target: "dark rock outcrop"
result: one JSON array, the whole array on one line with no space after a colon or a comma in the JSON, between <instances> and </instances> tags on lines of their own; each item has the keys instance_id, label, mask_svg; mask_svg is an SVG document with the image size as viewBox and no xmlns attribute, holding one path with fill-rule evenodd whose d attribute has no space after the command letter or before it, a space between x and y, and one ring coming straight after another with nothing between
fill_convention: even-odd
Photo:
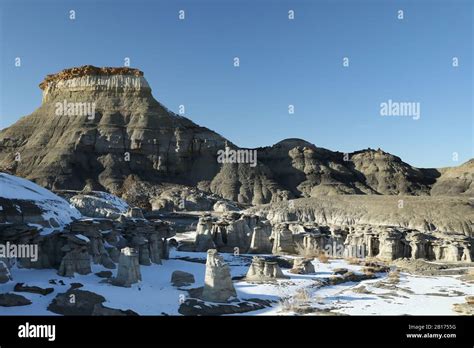
<instances>
[{"instance_id":1,"label":"dark rock outcrop","mask_svg":"<svg viewBox=\"0 0 474 348\"><path fill-rule=\"evenodd\" d=\"M91 314L93 316L137 316L139 315L135 312L131 310L123 310L111 308L105 306L101 303L96 303Z\"/></svg>"},{"instance_id":2,"label":"dark rock outcrop","mask_svg":"<svg viewBox=\"0 0 474 348\"><path fill-rule=\"evenodd\" d=\"M52 312L63 315L82 315L80 316L92 315L94 308L97 304L101 304L107 300L104 297L93 292L74 289L76 290L70 290L64 293L58 294L49 305L47 309Z\"/></svg>"},{"instance_id":3,"label":"dark rock outcrop","mask_svg":"<svg viewBox=\"0 0 474 348\"><path fill-rule=\"evenodd\" d=\"M55 290L52 288L43 288L36 286L29 286L22 283L17 283L14 288L15 293L16 292L27 292L36 294L47 295L53 292Z\"/></svg>"},{"instance_id":4,"label":"dark rock outcrop","mask_svg":"<svg viewBox=\"0 0 474 348\"><path fill-rule=\"evenodd\" d=\"M7 293L3 293L5 294L0 294L0 307L8 307L21 306L30 305L32 302L28 299L23 296L17 294Z\"/></svg>"},{"instance_id":5,"label":"dark rock outcrop","mask_svg":"<svg viewBox=\"0 0 474 348\"><path fill-rule=\"evenodd\" d=\"M186 272L177 270L172 273L171 280L172 285L178 287L187 286L192 284L195 283L195 279L193 274Z\"/></svg>"},{"instance_id":6,"label":"dark rock outcrop","mask_svg":"<svg viewBox=\"0 0 474 348\"><path fill-rule=\"evenodd\" d=\"M431 195L465 195L471 197L474 195L474 159L472 159L457 167L444 168L439 170L441 175L431 189Z\"/></svg>"}]
</instances>

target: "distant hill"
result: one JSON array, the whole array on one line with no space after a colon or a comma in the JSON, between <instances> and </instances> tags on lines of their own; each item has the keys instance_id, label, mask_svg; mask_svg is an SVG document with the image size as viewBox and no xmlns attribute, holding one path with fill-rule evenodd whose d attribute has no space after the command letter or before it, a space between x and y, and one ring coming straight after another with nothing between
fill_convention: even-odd
<instances>
[{"instance_id":1,"label":"distant hill","mask_svg":"<svg viewBox=\"0 0 474 348\"><path fill-rule=\"evenodd\" d=\"M431 195L472 194L473 160L459 167L440 170L414 168L397 157L381 150L368 149L347 154L320 148L302 139L286 139L272 146L256 149L258 163L254 168L247 163L221 163L217 162L218 152L227 146L231 149L240 149L218 134L170 111L152 97L151 88L140 70L127 68L102 68L85 66L63 70L59 74L48 75L40 85L43 91L43 101L38 109L0 132L0 166L3 171L29 179L44 187L54 190L70 189L75 190L89 189L107 191L125 198L128 192L141 195L146 201L157 195L157 187L164 184L186 185L242 203L257 204L280 201L295 197L347 194L418 195Z\"/></svg>"}]
</instances>

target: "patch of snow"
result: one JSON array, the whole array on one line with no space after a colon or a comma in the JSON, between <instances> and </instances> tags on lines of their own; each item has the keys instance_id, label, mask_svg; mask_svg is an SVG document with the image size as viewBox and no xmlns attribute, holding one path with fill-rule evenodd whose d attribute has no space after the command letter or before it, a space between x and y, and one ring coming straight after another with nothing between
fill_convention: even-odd
<instances>
[{"instance_id":1,"label":"patch of snow","mask_svg":"<svg viewBox=\"0 0 474 348\"><path fill-rule=\"evenodd\" d=\"M71 204L82 212L85 216L94 217L103 217L107 218L110 216L117 216L121 214L125 214L129 209L129 205L123 200L118 197L106 192L98 191L94 191L89 194L81 194L74 196L69 199Z\"/></svg>"},{"instance_id":2,"label":"patch of snow","mask_svg":"<svg viewBox=\"0 0 474 348\"><path fill-rule=\"evenodd\" d=\"M104 200L109 204L113 205L117 210L123 213L127 212L129 208L129 206L125 201L118 197L109 193L100 191L94 191L95 196L100 198Z\"/></svg>"},{"instance_id":3,"label":"patch of snow","mask_svg":"<svg viewBox=\"0 0 474 348\"><path fill-rule=\"evenodd\" d=\"M0 173L0 197L7 199L32 201L36 205L43 211L42 216L45 221L51 224L51 227L41 227L41 234L45 235L57 230L62 230L64 227L75 219L79 219L81 215L77 209L71 207L67 201L48 190L28 180L4 173ZM17 209L21 209L18 205Z\"/></svg>"},{"instance_id":4,"label":"patch of snow","mask_svg":"<svg viewBox=\"0 0 474 348\"><path fill-rule=\"evenodd\" d=\"M77 234L74 236L84 241L89 242L90 242L90 239L87 237L81 234Z\"/></svg>"}]
</instances>

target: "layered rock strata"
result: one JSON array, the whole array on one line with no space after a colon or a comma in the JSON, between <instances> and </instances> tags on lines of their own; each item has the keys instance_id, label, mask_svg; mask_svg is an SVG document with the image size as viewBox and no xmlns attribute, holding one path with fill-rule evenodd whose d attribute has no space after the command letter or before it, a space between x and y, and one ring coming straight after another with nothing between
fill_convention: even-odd
<instances>
[{"instance_id":1,"label":"layered rock strata","mask_svg":"<svg viewBox=\"0 0 474 348\"><path fill-rule=\"evenodd\" d=\"M305 232L295 235L294 239L302 242L297 242L298 253L314 257L322 253L324 253L331 257L342 258L359 258L374 257L385 260L393 260L402 258L421 259L449 262L472 262L473 258L472 246L474 239L458 233L426 233L415 230L391 226L359 225L355 226L332 226L329 230L316 227L312 232L307 226Z\"/></svg>"},{"instance_id":2,"label":"layered rock strata","mask_svg":"<svg viewBox=\"0 0 474 348\"><path fill-rule=\"evenodd\" d=\"M283 201L293 198L345 194L420 195L468 195L472 190L473 175L472 160L459 167L438 169L421 169L411 166L395 156L380 150L368 149L345 154L320 148L302 139L286 139L271 146L254 149L240 149L218 134L172 112L153 98L150 87L141 70L123 67L108 67L100 68L89 65L67 69L55 74L48 75L40 85L43 92L42 104L37 110L0 132L0 167L13 174L30 179L45 187L56 190L65 189L82 190L87 187L109 192L129 200L134 200L132 204L148 209L182 209L179 203L160 195L170 186L179 185L217 196L210 201L196 195L196 201L190 200L189 205L196 208L209 210L220 198L246 204L259 204ZM218 163L218 151L227 148L233 151L257 151L256 164L247 163Z\"/></svg>"}]
</instances>

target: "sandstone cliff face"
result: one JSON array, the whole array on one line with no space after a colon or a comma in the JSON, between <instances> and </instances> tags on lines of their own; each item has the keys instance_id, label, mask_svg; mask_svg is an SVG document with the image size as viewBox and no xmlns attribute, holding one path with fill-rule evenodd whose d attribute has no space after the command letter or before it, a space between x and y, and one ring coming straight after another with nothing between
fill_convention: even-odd
<instances>
[{"instance_id":1,"label":"sandstone cliff face","mask_svg":"<svg viewBox=\"0 0 474 348\"><path fill-rule=\"evenodd\" d=\"M12 126L0 132L0 168L15 175L30 179L43 186L55 190L63 189L107 191L125 199L134 205L150 210L155 206L170 209L169 205L159 196L164 192L163 185L182 185L197 188L203 192L244 204L260 204L283 201L293 198L345 194L397 194L418 195L435 194L472 193L473 165L465 166L462 173L455 170L440 171L413 168L396 157L380 150L365 150L347 154L326 150L300 139L287 139L272 146L257 149L257 165L252 167L247 163L217 163L218 151L228 147L234 149L238 148L216 133L170 111L153 98L150 86L140 70L128 68L100 68L86 66L64 70L58 74L48 75L40 85L43 92L43 104L30 115L22 118Z\"/></svg>"},{"instance_id":2,"label":"sandstone cliff face","mask_svg":"<svg viewBox=\"0 0 474 348\"><path fill-rule=\"evenodd\" d=\"M361 224L404 227L424 232L436 231L443 232L457 232L470 237L474 236L474 207L468 198L456 197L431 197L364 195L344 195L335 197L331 196L312 198L306 198L254 207L247 210L247 214L257 214L270 220L273 224L283 222L293 221L306 222L315 222L322 225L345 225L352 226Z\"/></svg>"}]
</instances>

